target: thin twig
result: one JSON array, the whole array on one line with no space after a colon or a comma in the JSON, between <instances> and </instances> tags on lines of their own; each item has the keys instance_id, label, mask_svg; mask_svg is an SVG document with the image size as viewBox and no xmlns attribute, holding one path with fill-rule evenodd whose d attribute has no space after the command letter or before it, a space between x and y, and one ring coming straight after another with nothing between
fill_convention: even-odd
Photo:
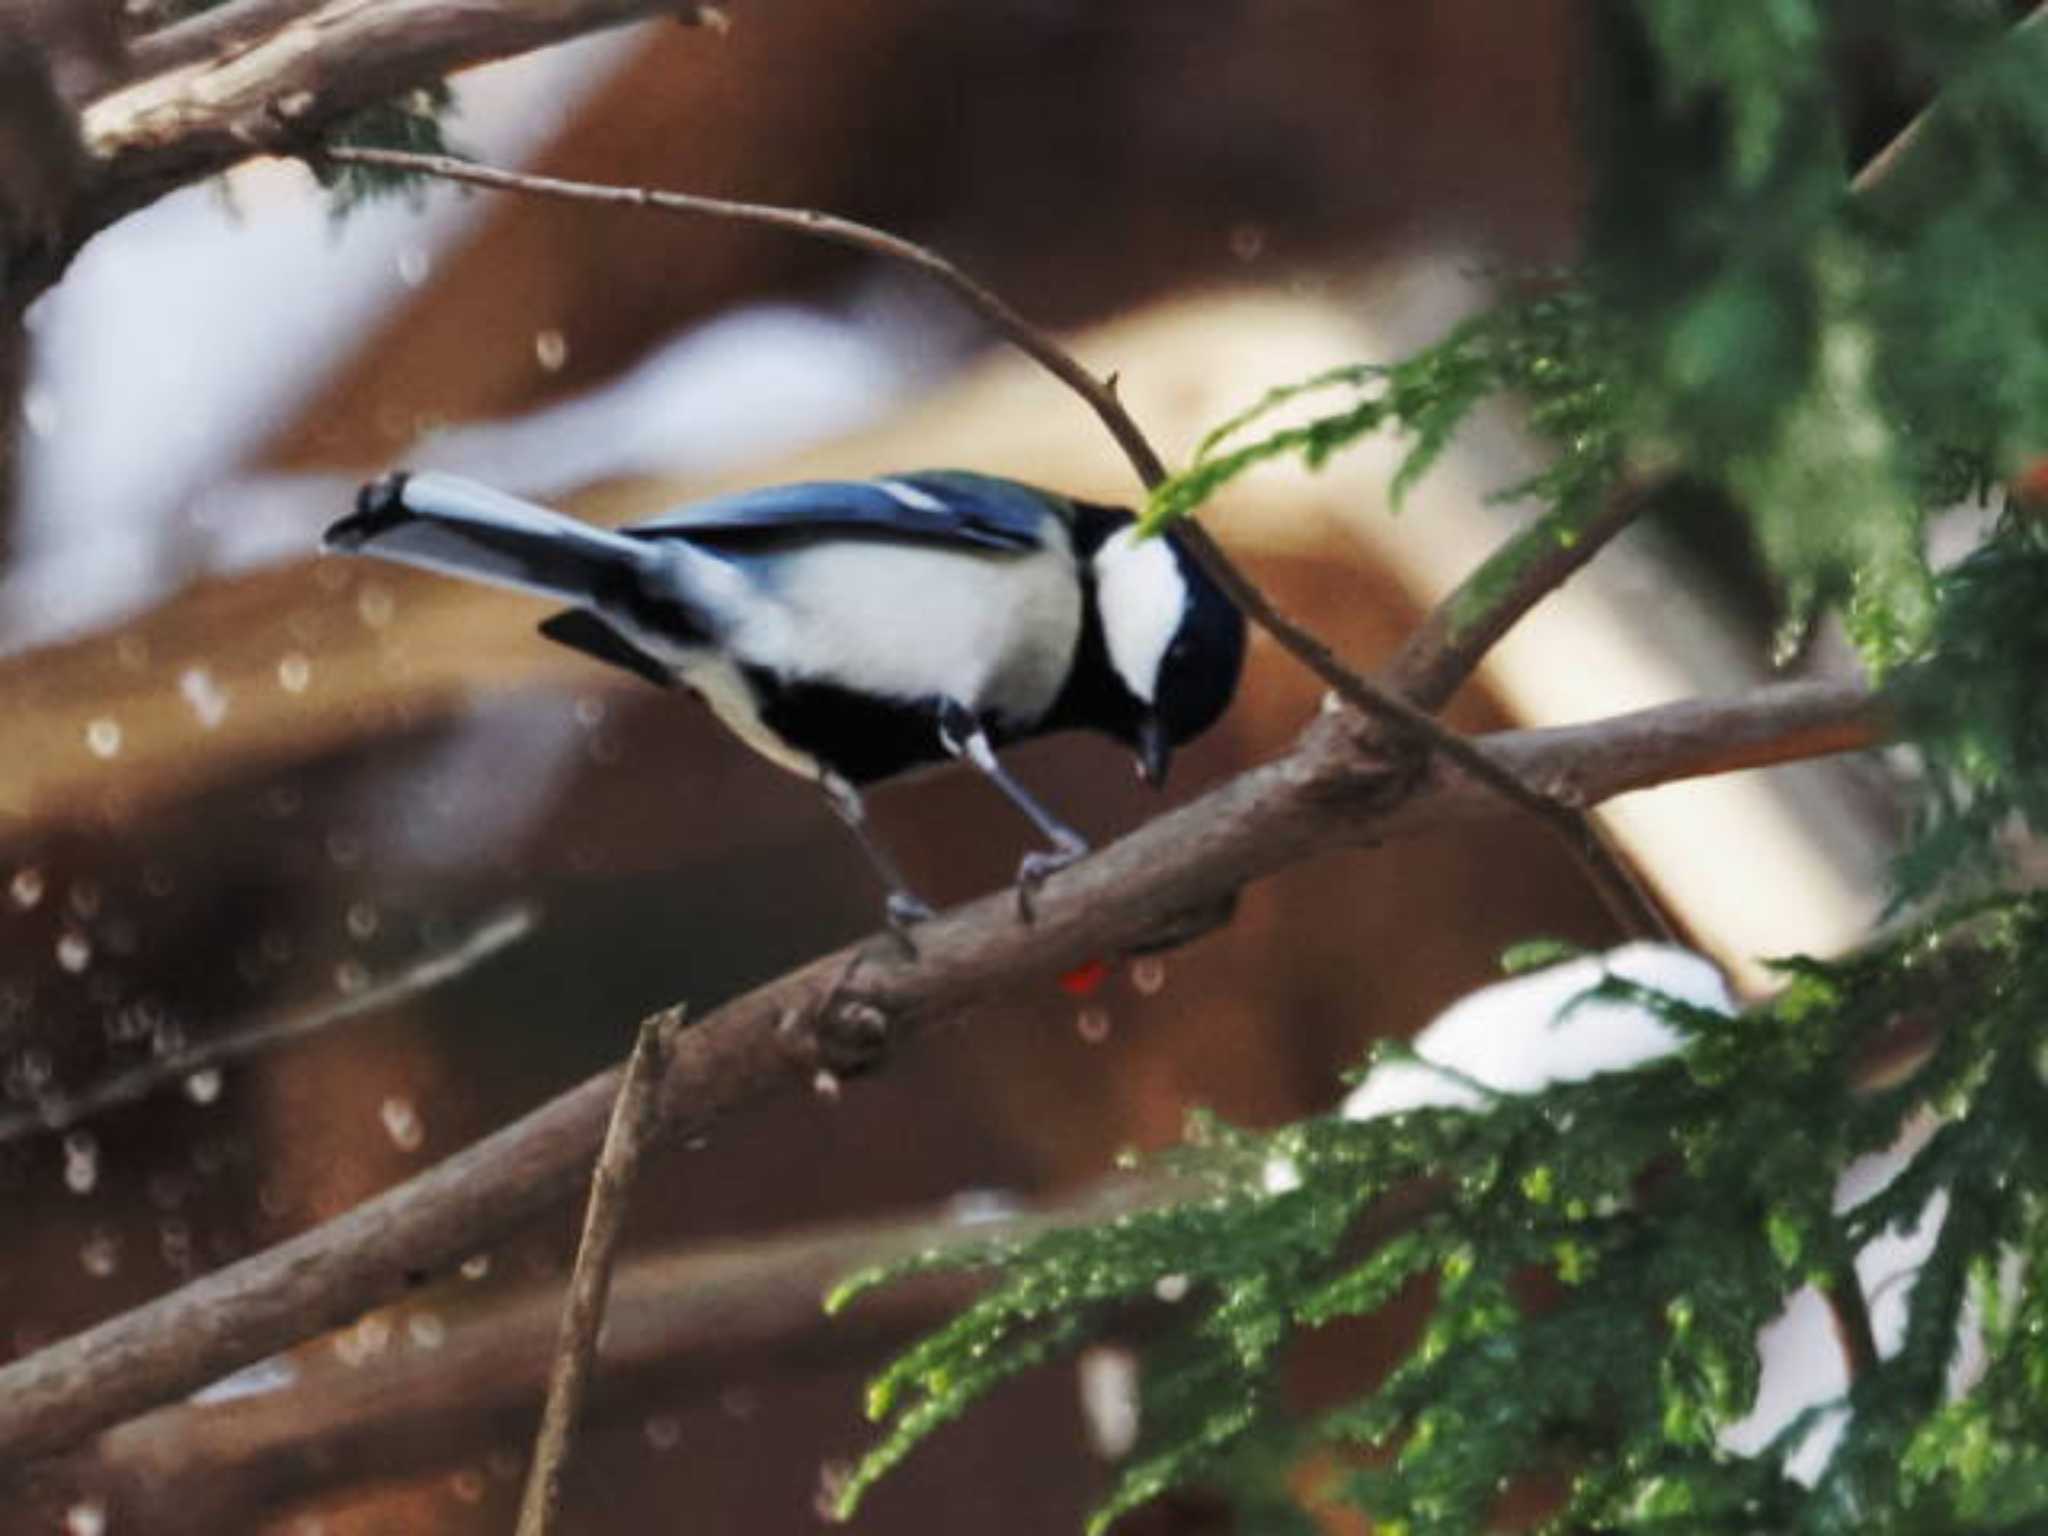
<instances>
[{"instance_id":1,"label":"thin twig","mask_svg":"<svg viewBox=\"0 0 2048 1536\"><path fill-rule=\"evenodd\" d=\"M70 1096L46 1096L31 1107L0 1112L0 1145L40 1134L59 1132L108 1109L131 1102L221 1064L387 1009L456 978L509 948L534 930L535 916L529 907L516 906L496 911L448 947L420 959L383 982L327 1005L277 1012L248 1025L188 1045L101 1080Z\"/></svg>"},{"instance_id":2,"label":"thin twig","mask_svg":"<svg viewBox=\"0 0 2048 1536\"><path fill-rule=\"evenodd\" d=\"M1654 486L1627 481L1589 511L1555 507L1519 529L1435 605L1382 673L1386 683L1418 706L1432 711L1442 709L1476 670L1488 652L1512 626L1586 564L1643 514L1655 493Z\"/></svg>"},{"instance_id":3,"label":"thin twig","mask_svg":"<svg viewBox=\"0 0 2048 1536\"><path fill-rule=\"evenodd\" d=\"M1850 183L1852 194L1866 195L1885 182L1909 156L1925 131L1933 113L1940 106L1938 101L1922 109L1855 174ZM2011 28L2003 42L2009 42L2014 36L2048 20L2048 0L2043 1Z\"/></svg>"},{"instance_id":4,"label":"thin twig","mask_svg":"<svg viewBox=\"0 0 2048 1536\"><path fill-rule=\"evenodd\" d=\"M635 187L588 183L482 166L449 156L334 145L317 152L325 161L419 174L474 186L573 201L631 207L758 224L832 241L909 265L938 281L1011 343L1066 385L1090 407L1118 443L1147 490L1166 479L1165 464L1118 397L1113 381L1097 376L1056 341L947 259L923 245L869 225L816 211ZM1582 814L1532 789L1461 736L1420 709L1346 665L1329 646L1278 607L1198 523L1189 520L1177 530L1182 544L1248 617L1357 711L1384 722L1417 747L1437 753L1551 829L1580 863L1624 930L1671 937L1662 913Z\"/></svg>"},{"instance_id":5,"label":"thin twig","mask_svg":"<svg viewBox=\"0 0 2048 1536\"><path fill-rule=\"evenodd\" d=\"M641 1155L656 1129L659 1086L666 1072L673 1035L683 1024L681 1013L670 1011L643 1022L619 1088L593 1177L585 1222L561 1318L559 1337L546 1400L516 1528L517 1536L550 1536L557 1527L567 1463L596 1355L619 1240Z\"/></svg>"},{"instance_id":6,"label":"thin twig","mask_svg":"<svg viewBox=\"0 0 2048 1536\"><path fill-rule=\"evenodd\" d=\"M1828 1307L1851 1385L1865 1379L1881 1362L1867 1299L1853 1262L1843 1259L1833 1265L1821 1293Z\"/></svg>"},{"instance_id":7,"label":"thin twig","mask_svg":"<svg viewBox=\"0 0 2048 1536\"><path fill-rule=\"evenodd\" d=\"M1502 637L1534 607L1589 562L1644 512L1654 491L1643 483L1623 482L1590 511L1555 507L1514 533L1426 615L1392 660L1384 676L1394 691L1432 713L1444 707ZM1575 841L1575 849L1624 932L1638 925L1670 942L1674 937L1661 909L1636 880L1631 867L1596 819L1579 813L1559 832ZM1612 893L1626 888L1634 899L1619 904Z\"/></svg>"},{"instance_id":8,"label":"thin twig","mask_svg":"<svg viewBox=\"0 0 2048 1536\"><path fill-rule=\"evenodd\" d=\"M1420 748L1436 753L1548 828L1576 859L1624 932L1676 941L1668 922L1623 860L1606 843L1585 812L1534 788L1477 746L1401 696L1350 671L1317 635L1287 616L1225 557L1201 523L1184 519L1175 532L1239 606L1355 708L1391 724Z\"/></svg>"},{"instance_id":9,"label":"thin twig","mask_svg":"<svg viewBox=\"0 0 2048 1536\"><path fill-rule=\"evenodd\" d=\"M1057 378L1089 406L1113 436L1148 490L1165 480L1167 472L1161 459L1119 400L1113 383L1099 377L1001 298L932 249L877 227L819 211L638 187L583 182L487 166L450 156L354 146L322 146L313 157L333 164L366 166L430 177L483 188L584 203L630 207L765 226L850 247L915 268L951 292L1009 342Z\"/></svg>"},{"instance_id":10,"label":"thin twig","mask_svg":"<svg viewBox=\"0 0 2048 1536\"><path fill-rule=\"evenodd\" d=\"M1509 628L1641 516L1656 492L1656 480L1639 478L1621 483L1589 517L1556 509L1517 532L1440 602L1410 636L1383 675L1393 689L1425 709L1439 710L1473 673L1485 655ZM1923 134L1934 107L1923 109L1853 177L1850 186L1853 195L1865 198L1893 176ZM2012 30L2016 33L2048 20L2048 0L2044 0Z\"/></svg>"},{"instance_id":11,"label":"thin twig","mask_svg":"<svg viewBox=\"0 0 2048 1536\"><path fill-rule=\"evenodd\" d=\"M0 1465L19 1465L342 1323L575 1197L601 1142L619 1084L617 1070L593 1078L415 1177L326 1223L0 1368ZM1364 849L1501 815L1504 802L1460 774L1397 775L1360 753L1343 721L1316 720L1294 750L1146 823L1046 883L1032 925L1019 924L1007 890L949 911L919 929L920 960L903 964L882 938L869 941L855 999L868 1042L899 1048L923 1029L976 1017L979 1008L1107 952L1129 952L1272 872L1344 849ZM1761 689L1734 700L1696 700L1584 725L1490 735L1484 747L1520 776L1582 806L1669 781L1868 747L1883 738L1887 722L1871 695L1856 686L1804 683ZM821 957L718 1008L679 1036L661 1094L663 1133L681 1135L776 1094L808 1092L850 1018L823 1006L849 968L851 949Z\"/></svg>"}]
</instances>

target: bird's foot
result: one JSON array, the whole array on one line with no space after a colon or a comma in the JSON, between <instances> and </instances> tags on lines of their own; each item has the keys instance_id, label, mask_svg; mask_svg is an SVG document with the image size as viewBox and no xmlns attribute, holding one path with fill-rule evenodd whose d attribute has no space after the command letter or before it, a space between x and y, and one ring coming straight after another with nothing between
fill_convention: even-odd
<instances>
[{"instance_id":1,"label":"bird's foot","mask_svg":"<svg viewBox=\"0 0 2048 1536\"><path fill-rule=\"evenodd\" d=\"M1070 832L1058 839L1053 848L1029 851L1020 862L1015 884L1019 916L1026 924L1035 922L1035 900L1038 890L1048 878L1082 859L1092 850L1086 841Z\"/></svg>"},{"instance_id":2,"label":"bird's foot","mask_svg":"<svg viewBox=\"0 0 2048 1536\"><path fill-rule=\"evenodd\" d=\"M934 909L914 893L906 889L895 889L889 893L885 906L886 922L891 933L902 947L908 959L915 960L920 956L913 935L914 926L931 920L935 915Z\"/></svg>"}]
</instances>

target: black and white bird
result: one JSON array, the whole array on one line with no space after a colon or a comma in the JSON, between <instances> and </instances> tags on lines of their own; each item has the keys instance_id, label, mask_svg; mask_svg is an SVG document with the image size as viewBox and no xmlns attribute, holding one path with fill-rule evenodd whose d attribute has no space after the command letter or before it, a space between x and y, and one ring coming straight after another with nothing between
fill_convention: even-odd
<instances>
[{"instance_id":1,"label":"black and white bird","mask_svg":"<svg viewBox=\"0 0 2048 1536\"><path fill-rule=\"evenodd\" d=\"M772 487L699 503L619 530L597 527L474 482L436 473L391 474L362 488L355 513L329 528L324 545L542 595L572 605L539 625L544 636L660 684L696 692L732 732L769 760L819 784L888 887L888 917L898 929L930 915L867 825L859 787L925 764L960 758L990 778L1051 844L1026 855L1017 874L1020 904L1043 879L1089 851L1083 838L1039 803L998 760L1001 746L1069 728L1100 731L1133 748L1144 779L1162 783L1172 748L1206 730L1228 707L1245 651L1243 616L1170 534L1142 539L1130 512L1079 502L1003 478L946 470Z\"/></svg>"}]
</instances>

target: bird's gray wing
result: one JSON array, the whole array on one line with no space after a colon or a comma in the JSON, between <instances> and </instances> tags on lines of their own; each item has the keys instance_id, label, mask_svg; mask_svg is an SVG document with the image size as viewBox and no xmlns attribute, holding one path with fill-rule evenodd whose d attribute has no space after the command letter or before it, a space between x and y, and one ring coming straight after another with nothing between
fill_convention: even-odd
<instances>
[{"instance_id":1,"label":"bird's gray wing","mask_svg":"<svg viewBox=\"0 0 2048 1536\"><path fill-rule=\"evenodd\" d=\"M680 538L712 546L741 546L756 540L869 535L1022 553L1044 546L1047 522L1070 520L1071 506L1057 498L1014 481L962 471L938 470L878 477L872 480L811 482L770 487L694 504L620 531L642 539Z\"/></svg>"}]
</instances>

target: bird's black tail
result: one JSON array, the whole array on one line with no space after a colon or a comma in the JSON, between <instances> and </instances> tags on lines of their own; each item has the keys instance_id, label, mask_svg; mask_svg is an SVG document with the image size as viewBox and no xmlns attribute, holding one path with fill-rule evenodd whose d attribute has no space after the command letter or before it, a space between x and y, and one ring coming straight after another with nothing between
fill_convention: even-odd
<instances>
[{"instance_id":1,"label":"bird's black tail","mask_svg":"<svg viewBox=\"0 0 2048 1536\"><path fill-rule=\"evenodd\" d=\"M465 578L536 593L579 604L596 604L628 585L657 555L644 543L458 477L434 473L398 474L369 483L359 494L356 511L328 529L322 542L328 549L370 555Z\"/></svg>"}]
</instances>

